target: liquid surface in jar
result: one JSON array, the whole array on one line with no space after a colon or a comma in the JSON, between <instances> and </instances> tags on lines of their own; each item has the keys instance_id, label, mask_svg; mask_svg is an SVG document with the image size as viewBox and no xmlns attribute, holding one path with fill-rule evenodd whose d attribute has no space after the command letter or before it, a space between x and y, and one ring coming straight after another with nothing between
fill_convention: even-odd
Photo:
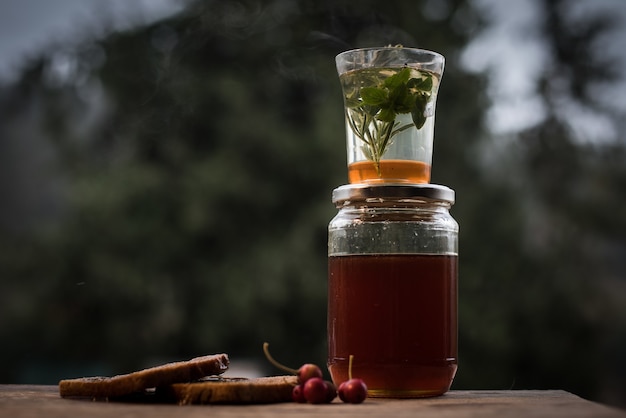
<instances>
[{"instance_id":1,"label":"liquid surface in jar","mask_svg":"<svg viewBox=\"0 0 626 418\"><path fill-rule=\"evenodd\" d=\"M376 182L411 183L429 183L431 172L430 165L420 161L408 160L381 160L379 163L379 173L376 169L375 164L371 161L359 161L348 165L348 179L350 184L368 182L372 183Z\"/></svg>"},{"instance_id":2,"label":"liquid surface in jar","mask_svg":"<svg viewBox=\"0 0 626 418\"><path fill-rule=\"evenodd\" d=\"M449 390L457 368L457 255L382 254L378 255L329 256L328 342L329 346L328 367L333 380L337 384L348 379L348 363L350 355L354 355L352 376L363 379L368 387L369 397L414 397L437 396Z\"/></svg>"}]
</instances>

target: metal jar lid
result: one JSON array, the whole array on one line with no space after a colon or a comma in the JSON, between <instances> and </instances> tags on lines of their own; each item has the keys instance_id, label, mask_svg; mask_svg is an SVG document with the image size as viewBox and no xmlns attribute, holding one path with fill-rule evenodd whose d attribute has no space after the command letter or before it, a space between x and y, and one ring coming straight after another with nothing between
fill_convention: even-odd
<instances>
[{"instance_id":1,"label":"metal jar lid","mask_svg":"<svg viewBox=\"0 0 626 418\"><path fill-rule=\"evenodd\" d=\"M332 202L335 204L353 201L366 201L385 200L389 199L396 200L426 200L441 201L454 204L455 200L455 193L453 189L442 185L430 184L398 184L382 183L380 184L350 184L341 186L333 190L332 195Z\"/></svg>"}]
</instances>

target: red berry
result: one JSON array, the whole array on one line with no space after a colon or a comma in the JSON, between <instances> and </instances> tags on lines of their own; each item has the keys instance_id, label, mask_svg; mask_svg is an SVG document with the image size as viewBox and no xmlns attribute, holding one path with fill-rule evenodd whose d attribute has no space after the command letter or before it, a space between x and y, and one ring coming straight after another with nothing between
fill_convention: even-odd
<instances>
[{"instance_id":1,"label":"red berry","mask_svg":"<svg viewBox=\"0 0 626 418\"><path fill-rule=\"evenodd\" d=\"M307 380L303 387L303 391L305 399L310 403L315 404L319 404L326 403L328 397L327 390L327 386L323 379L318 377L314 377Z\"/></svg>"},{"instance_id":2,"label":"red berry","mask_svg":"<svg viewBox=\"0 0 626 418\"><path fill-rule=\"evenodd\" d=\"M367 388L363 380L355 378L342 382L339 387L338 392L339 397L343 402L356 404L361 403L366 399L367 395Z\"/></svg>"},{"instance_id":3,"label":"red berry","mask_svg":"<svg viewBox=\"0 0 626 418\"><path fill-rule=\"evenodd\" d=\"M302 403L307 401L311 403L330 403L337 395L336 387L330 382L322 380L323 375L321 369L316 365L308 363L303 365L297 370L285 366L275 360L271 355L269 351L269 345L266 341L263 346L264 353L269 362L278 368L289 373L295 374L298 378L298 385L293 388L292 393L292 399L296 402Z\"/></svg>"},{"instance_id":4,"label":"red berry","mask_svg":"<svg viewBox=\"0 0 626 418\"><path fill-rule=\"evenodd\" d=\"M329 381L325 381L326 387L327 396L326 401L327 403L331 403L337 396L337 391L336 387L333 383Z\"/></svg>"},{"instance_id":5,"label":"red berry","mask_svg":"<svg viewBox=\"0 0 626 418\"><path fill-rule=\"evenodd\" d=\"M292 393L292 398L294 402L301 403L306 403L306 400L304 396L303 386L302 385L298 385L293 388Z\"/></svg>"},{"instance_id":6,"label":"red berry","mask_svg":"<svg viewBox=\"0 0 626 418\"><path fill-rule=\"evenodd\" d=\"M312 378L321 378L323 377L321 369L317 365L311 364L305 364L299 368L297 372L297 376L300 384L304 384L307 381Z\"/></svg>"}]
</instances>

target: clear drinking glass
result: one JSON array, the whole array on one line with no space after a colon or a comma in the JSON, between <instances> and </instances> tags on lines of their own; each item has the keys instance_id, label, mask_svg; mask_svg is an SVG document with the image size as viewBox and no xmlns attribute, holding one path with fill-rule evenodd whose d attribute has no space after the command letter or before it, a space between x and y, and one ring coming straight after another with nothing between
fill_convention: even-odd
<instances>
[{"instance_id":1,"label":"clear drinking glass","mask_svg":"<svg viewBox=\"0 0 626 418\"><path fill-rule=\"evenodd\" d=\"M426 183L430 182L433 146L435 107L438 89L443 72L445 59L438 53L420 49L400 47L383 47L350 50L337 55L336 64L344 97L347 143L348 177L350 183Z\"/></svg>"}]
</instances>

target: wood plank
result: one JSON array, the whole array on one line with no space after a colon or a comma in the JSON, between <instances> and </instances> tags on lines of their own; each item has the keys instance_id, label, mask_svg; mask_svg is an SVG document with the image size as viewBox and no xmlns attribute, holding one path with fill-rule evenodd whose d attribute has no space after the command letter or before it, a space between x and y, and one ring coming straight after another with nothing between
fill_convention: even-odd
<instances>
[{"instance_id":1,"label":"wood plank","mask_svg":"<svg viewBox=\"0 0 626 418\"><path fill-rule=\"evenodd\" d=\"M337 400L332 405L315 405L288 403L269 405L180 406L176 405L126 403L112 402L95 402L87 400L71 400L59 398L57 386L0 385L0 417L22 418L39 416L47 418L67 417L114 418L148 417L152 418L171 417L183 418L230 417L246 417L263 418L292 416L300 418L322 417L327 418L341 417L398 418L463 418L467 417L496 418L558 417L569 418L585 417L602 418L626 418L626 411L616 409L585 400L568 392L556 390L552 391L452 391L442 397L422 399L400 400L368 398L363 404L355 405L344 404Z\"/></svg>"}]
</instances>

